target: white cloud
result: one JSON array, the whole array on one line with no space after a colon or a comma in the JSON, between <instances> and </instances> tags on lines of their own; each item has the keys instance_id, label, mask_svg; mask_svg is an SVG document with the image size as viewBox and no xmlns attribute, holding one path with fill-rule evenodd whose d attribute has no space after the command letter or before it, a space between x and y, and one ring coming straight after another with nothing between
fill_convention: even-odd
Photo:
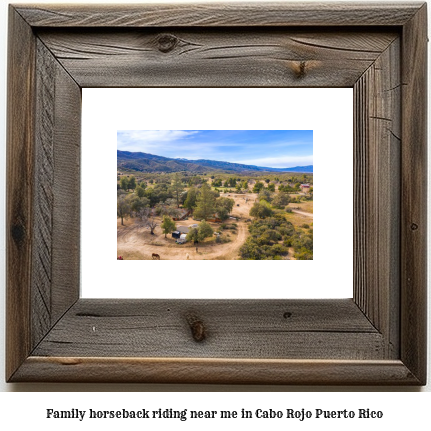
<instances>
[{"instance_id":1,"label":"white cloud","mask_svg":"<svg viewBox=\"0 0 431 431\"><path fill-rule=\"evenodd\" d=\"M299 166L305 166L313 164L313 155L307 156L289 156L269 157L256 159L238 160L234 161L234 163L238 163L266 167L281 168L285 168Z\"/></svg>"},{"instance_id":2,"label":"white cloud","mask_svg":"<svg viewBox=\"0 0 431 431\"><path fill-rule=\"evenodd\" d=\"M170 130L131 130L121 131L121 130L117 132L117 147L119 150L134 151L146 151L150 148L182 139L186 139L190 136L199 132L196 131Z\"/></svg>"}]
</instances>

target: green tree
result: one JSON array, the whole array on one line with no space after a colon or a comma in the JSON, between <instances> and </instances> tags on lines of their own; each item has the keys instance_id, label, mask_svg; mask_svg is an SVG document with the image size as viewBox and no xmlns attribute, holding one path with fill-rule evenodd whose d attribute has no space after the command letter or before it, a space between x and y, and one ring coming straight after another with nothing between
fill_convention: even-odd
<instances>
[{"instance_id":1,"label":"green tree","mask_svg":"<svg viewBox=\"0 0 431 431\"><path fill-rule=\"evenodd\" d=\"M264 200L268 202L271 202L272 200L272 196L271 192L268 189L262 188L259 193L258 198L260 200Z\"/></svg>"},{"instance_id":2,"label":"green tree","mask_svg":"<svg viewBox=\"0 0 431 431\"><path fill-rule=\"evenodd\" d=\"M131 208L129 200L125 195L121 194L120 194L117 199L117 217L121 217L121 225L124 225L123 220L124 218L128 218L130 214Z\"/></svg>"},{"instance_id":3,"label":"green tree","mask_svg":"<svg viewBox=\"0 0 431 431\"><path fill-rule=\"evenodd\" d=\"M258 181L257 181L254 186L253 188L253 192L255 193L259 193L261 190L262 189L264 188L264 184L262 182Z\"/></svg>"},{"instance_id":4,"label":"green tree","mask_svg":"<svg viewBox=\"0 0 431 431\"><path fill-rule=\"evenodd\" d=\"M143 188L140 184L137 188L136 186L135 192L139 198L141 198L145 196L145 188Z\"/></svg>"},{"instance_id":5,"label":"green tree","mask_svg":"<svg viewBox=\"0 0 431 431\"><path fill-rule=\"evenodd\" d=\"M150 206L149 205L150 201L146 198L144 197L140 198L137 196L133 196L130 200L130 208L133 213L138 214L142 208Z\"/></svg>"},{"instance_id":6,"label":"green tree","mask_svg":"<svg viewBox=\"0 0 431 431\"><path fill-rule=\"evenodd\" d=\"M229 178L228 181L229 186L231 187L235 187L236 185L236 178Z\"/></svg>"},{"instance_id":7,"label":"green tree","mask_svg":"<svg viewBox=\"0 0 431 431\"><path fill-rule=\"evenodd\" d=\"M201 184L202 184L203 181L201 177L194 175L196 176L191 177L189 181L189 185L191 186L195 186Z\"/></svg>"},{"instance_id":8,"label":"green tree","mask_svg":"<svg viewBox=\"0 0 431 431\"><path fill-rule=\"evenodd\" d=\"M216 208L217 215L220 220L226 220L229 216L229 211L225 208L221 206Z\"/></svg>"},{"instance_id":9,"label":"green tree","mask_svg":"<svg viewBox=\"0 0 431 431\"><path fill-rule=\"evenodd\" d=\"M203 221L199 224L198 229L198 237L200 241L203 241L205 238L210 237L214 234L214 232L212 228L206 221Z\"/></svg>"},{"instance_id":10,"label":"green tree","mask_svg":"<svg viewBox=\"0 0 431 431\"><path fill-rule=\"evenodd\" d=\"M184 202L184 207L191 210L193 213L194 208L196 207L197 201L198 192L196 188L195 187L191 187L188 191L186 200Z\"/></svg>"},{"instance_id":11,"label":"green tree","mask_svg":"<svg viewBox=\"0 0 431 431\"><path fill-rule=\"evenodd\" d=\"M270 217L273 213L273 211L269 203L268 203L264 200L259 201L261 202L255 202L253 206L250 211L250 216L263 219L263 218Z\"/></svg>"},{"instance_id":12,"label":"green tree","mask_svg":"<svg viewBox=\"0 0 431 431\"><path fill-rule=\"evenodd\" d=\"M217 201L215 202L217 211L220 207L226 208L225 209L229 212L227 213L231 213L232 210L235 202L234 199L223 197L221 197L215 200Z\"/></svg>"},{"instance_id":13,"label":"green tree","mask_svg":"<svg viewBox=\"0 0 431 431\"><path fill-rule=\"evenodd\" d=\"M136 180L134 176L129 177L128 188L134 190L136 187Z\"/></svg>"},{"instance_id":14,"label":"green tree","mask_svg":"<svg viewBox=\"0 0 431 431\"><path fill-rule=\"evenodd\" d=\"M184 186L183 185L179 174L175 172L171 187L171 192L173 196L176 201L177 208L179 208L181 195L184 190Z\"/></svg>"},{"instance_id":15,"label":"green tree","mask_svg":"<svg viewBox=\"0 0 431 431\"><path fill-rule=\"evenodd\" d=\"M191 241L195 242L198 241L202 241L206 238L208 237L212 237L212 236L214 232L212 228L206 221L202 221L199 225L198 228L194 228L190 229L186 237L187 241Z\"/></svg>"},{"instance_id":16,"label":"green tree","mask_svg":"<svg viewBox=\"0 0 431 431\"><path fill-rule=\"evenodd\" d=\"M150 206L153 207L159 202L159 198L153 187L148 187L145 191L145 197L149 199L150 203Z\"/></svg>"},{"instance_id":17,"label":"green tree","mask_svg":"<svg viewBox=\"0 0 431 431\"><path fill-rule=\"evenodd\" d=\"M254 242L252 238L248 238L246 241L240 249L240 254L242 259L251 260L261 260L263 257L263 253L261 248Z\"/></svg>"},{"instance_id":18,"label":"green tree","mask_svg":"<svg viewBox=\"0 0 431 431\"><path fill-rule=\"evenodd\" d=\"M167 234L173 232L176 228L175 222L168 216L166 215L163 216L163 220L161 226L166 239Z\"/></svg>"},{"instance_id":19,"label":"green tree","mask_svg":"<svg viewBox=\"0 0 431 431\"><path fill-rule=\"evenodd\" d=\"M289 194L283 192L279 192L274 198L272 204L275 208L283 208L290 203L291 199Z\"/></svg>"},{"instance_id":20,"label":"green tree","mask_svg":"<svg viewBox=\"0 0 431 431\"><path fill-rule=\"evenodd\" d=\"M194 211L194 216L202 220L206 220L214 214L215 210L215 201L216 199L214 194L211 190L208 184L204 183L201 188L196 203L196 208Z\"/></svg>"},{"instance_id":21,"label":"green tree","mask_svg":"<svg viewBox=\"0 0 431 431\"><path fill-rule=\"evenodd\" d=\"M198 228L191 228L187 234L186 239L186 240L191 242L195 242L199 241L199 235Z\"/></svg>"},{"instance_id":22,"label":"green tree","mask_svg":"<svg viewBox=\"0 0 431 431\"><path fill-rule=\"evenodd\" d=\"M129 187L129 181L127 177L123 176L120 180L120 186L122 190L127 191L128 191Z\"/></svg>"},{"instance_id":23,"label":"green tree","mask_svg":"<svg viewBox=\"0 0 431 431\"><path fill-rule=\"evenodd\" d=\"M270 185L269 183L267 189L272 192L275 192L275 185L274 183L270 183Z\"/></svg>"}]
</instances>

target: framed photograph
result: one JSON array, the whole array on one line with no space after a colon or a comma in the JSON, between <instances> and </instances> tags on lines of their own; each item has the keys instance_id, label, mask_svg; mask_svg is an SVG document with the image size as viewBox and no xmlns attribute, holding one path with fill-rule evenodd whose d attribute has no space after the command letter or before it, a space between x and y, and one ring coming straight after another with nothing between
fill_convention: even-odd
<instances>
[{"instance_id":1,"label":"framed photograph","mask_svg":"<svg viewBox=\"0 0 431 431\"><path fill-rule=\"evenodd\" d=\"M134 88L118 89L85 88L82 93L83 112L81 166L82 184L92 184L95 178L105 178L104 187L81 187L81 298L149 298L264 299L318 299L351 298L353 294L353 174L353 90L349 88ZM218 206L219 220L205 216L213 234L200 240L203 214L199 214L198 198L205 185L212 187L206 194L210 209ZM158 116L166 99L176 114L168 119ZM317 274L331 271L331 284L321 287ZM334 181L334 171L337 177L333 198L329 199L323 189ZM119 260L106 267L106 262L112 261L115 249ZM172 191L175 177L179 196ZM191 230L199 238L186 239ZM329 97L333 103L331 110L326 109ZM337 256L335 272L331 270L334 264L333 256ZM337 229L327 229L335 220ZM288 100L280 111L280 100ZM222 203L229 204L225 210L219 208ZM255 106L266 106L264 113ZM154 263L152 254L160 258ZM262 214L252 215L258 209Z\"/></svg>"},{"instance_id":2,"label":"framed photograph","mask_svg":"<svg viewBox=\"0 0 431 431\"><path fill-rule=\"evenodd\" d=\"M249 3L150 5L11 5L9 9L7 139L7 286L6 380L10 382L109 382L360 385L426 385L427 101L427 22L426 3L389 4L369 3ZM335 110L329 94L316 112L334 113L324 128L329 137L313 132L312 150L298 155L308 163L285 165L292 130L314 131L305 125L284 127L281 119L288 111L287 89L300 92L294 109L306 123L318 99L305 99L310 89L350 89L352 96L347 112L351 123ZM85 103L89 89L139 90L137 109L146 124L118 126L105 142L87 138L84 111L101 111L96 136L110 130L131 102L116 102L116 115ZM353 294L303 297L288 293L289 272L295 272L297 285L314 272L310 286L322 289L333 284L351 286ZM342 214L345 225L318 215L319 199L333 199L342 183L348 184L340 199L352 208ZM313 164L323 144L336 161L323 177L299 170ZM335 137L342 122L352 124L351 139L337 150ZM230 273L249 272L249 279L222 277L228 264ZM126 286L136 283L144 294L121 295ZM89 240L93 234L113 239L113 247ZM325 236L330 252L319 252L318 234ZM222 93L225 106L221 111L210 108ZM235 289L240 283L252 293L242 298ZM336 243L343 234L350 242L346 250ZM264 143L273 157L253 150ZM132 234L144 241L140 248L131 245ZM311 219L312 224L293 219L295 213ZM100 198L106 190L109 215ZM237 152L239 142L247 142L248 150ZM117 204L117 237L112 207ZM171 150L175 148L199 148L199 152ZM83 294L89 284L99 293ZM222 153L218 145L222 139L228 149ZM89 215L102 222L89 223ZM140 148L131 137L139 136Z\"/></svg>"}]
</instances>

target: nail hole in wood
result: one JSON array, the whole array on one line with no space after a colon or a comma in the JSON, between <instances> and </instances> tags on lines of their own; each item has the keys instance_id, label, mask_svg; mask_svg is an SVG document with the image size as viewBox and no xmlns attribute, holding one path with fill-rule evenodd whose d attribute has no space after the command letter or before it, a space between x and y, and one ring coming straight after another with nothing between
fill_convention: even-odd
<instances>
[{"instance_id":1,"label":"nail hole in wood","mask_svg":"<svg viewBox=\"0 0 431 431\"><path fill-rule=\"evenodd\" d=\"M286 319L291 317L292 315L292 313L290 312L285 312L283 315L284 318Z\"/></svg>"},{"instance_id":2,"label":"nail hole in wood","mask_svg":"<svg viewBox=\"0 0 431 431\"><path fill-rule=\"evenodd\" d=\"M411 226L411 230L417 230L418 229L418 225L416 223L412 223Z\"/></svg>"}]
</instances>

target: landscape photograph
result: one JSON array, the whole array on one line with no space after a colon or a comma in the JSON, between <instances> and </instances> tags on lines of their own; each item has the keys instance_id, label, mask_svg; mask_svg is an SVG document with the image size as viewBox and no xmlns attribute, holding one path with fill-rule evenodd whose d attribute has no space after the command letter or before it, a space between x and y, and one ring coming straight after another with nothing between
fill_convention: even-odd
<instances>
[{"instance_id":1,"label":"landscape photograph","mask_svg":"<svg viewBox=\"0 0 431 431\"><path fill-rule=\"evenodd\" d=\"M117 135L117 260L313 260L313 130L118 130Z\"/></svg>"}]
</instances>

